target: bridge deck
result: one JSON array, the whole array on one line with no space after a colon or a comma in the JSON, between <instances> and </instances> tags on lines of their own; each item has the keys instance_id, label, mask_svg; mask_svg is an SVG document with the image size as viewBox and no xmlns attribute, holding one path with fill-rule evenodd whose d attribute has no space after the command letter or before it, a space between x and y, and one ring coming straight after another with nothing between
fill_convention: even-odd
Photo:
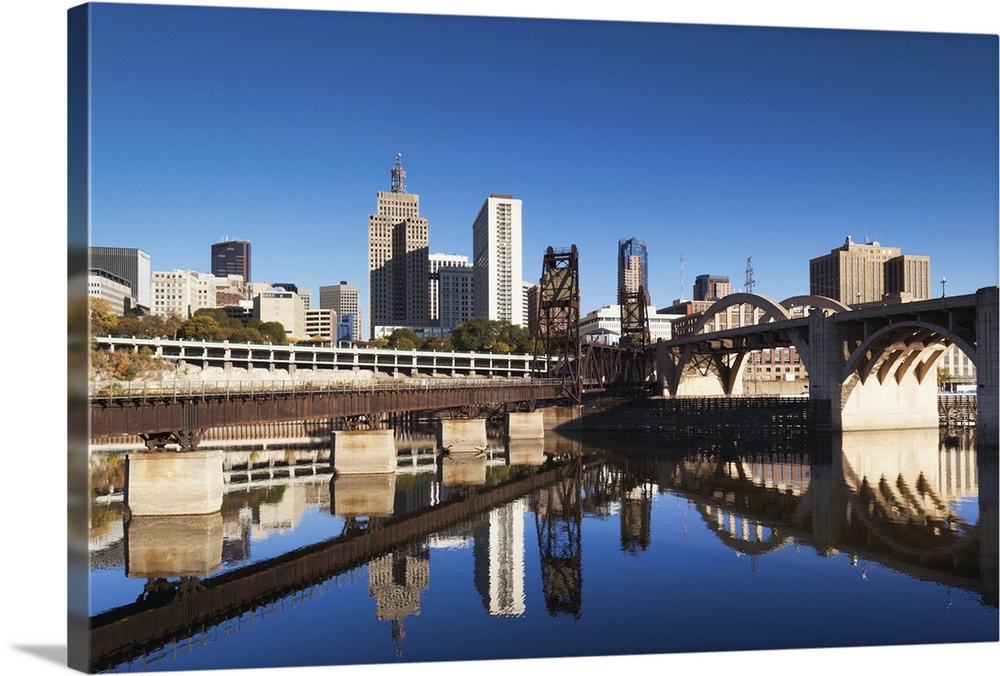
<instances>
[{"instance_id":1,"label":"bridge deck","mask_svg":"<svg viewBox=\"0 0 1000 676\"><path fill-rule=\"evenodd\" d=\"M154 434L260 423L366 416L403 412L469 407L498 407L520 404L533 408L536 401L557 399L565 395L560 381L512 379L440 384L420 380L389 382L360 386L344 386L328 389L277 386L264 390L255 388L199 386L191 389L159 389L146 386L128 391L109 392L91 397L91 438L128 434Z\"/></svg>"}]
</instances>

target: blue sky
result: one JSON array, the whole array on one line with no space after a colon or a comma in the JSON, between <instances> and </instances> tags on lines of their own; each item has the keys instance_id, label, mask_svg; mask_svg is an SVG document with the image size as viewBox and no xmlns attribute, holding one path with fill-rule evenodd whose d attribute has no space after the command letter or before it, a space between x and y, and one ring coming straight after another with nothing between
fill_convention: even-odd
<instances>
[{"instance_id":1,"label":"blue sky","mask_svg":"<svg viewBox=\"0 0 1000 676\"><path fill-rule=\"evenodd\" d=\"M837 246L847 234L876 236L907 251L931 254L933 274L949 276L949 294L997 282L996 53L983 57L995 70L980 83L940 74L949 62L923 44L912 54L884 53L878 66L831 74L836 65L868 57L855 48L816 59L776 52L780 43L699 45L711 58L683 57L675 68L657 67L651 58L619 71L611 66L610 35L597 43L573 43L544 51L534 61L522 56L527 46L507 40L509 57L530 65L518 83L555 72L560 79L542 86L574 116L556 119L535 138L466 136L455 121L471 108L497 128L504 123L502 102L461 106L444 97L450 116L422 119L401 105L451 83L489 41L484 37L464 54L435 56L454 70L393 99L386 88L371 88L363 109L329 105L329 93L358 90L330 82L313 108L275 96L272 106L254 105L272 133L257 148L290 147L310 174L288 178L289 168L258 163L251 142L214 147L214 169L239 169L258 178L240 193L256 212L221 198L238 190L194 173L204 194L219 196L218 207L181 189L195 168L178 132L167 177L152 176L142 160L165 152L130 155L113 144L98 149L109 174L94 178L95 233L98 215L109 239L146 231L156 267L206 267L208 243L222 234L255 239L255 269L315 285L364 275L364 226L396 152L402 153L438 250L468 251L471 220L487 192L507 189L525 199L527 275L541 272L540 247L576 240L582 248L585 306L608 302L614 243L621 236L642 236L650 244L654 303L679 294L678 255L686 256L685 287L702 271L742 280L747 255L754 258L758 291L779 297L806 284L808 258ZM5 370L16 412L33 421L31 403L60 400L66 353L61 329L49 329L68 299L61 274L60 248L66 240L66 12L76 0L17 0L6 4L1 29L5 178L2 204L10 242L3 259L18 286L7 314L16 322L4 335L7 355L25 355L25 333L31 334L31 356L50 355L49 359L8 358ZM296 7L747 25L998 34L1000 27L993 5L978 0L920 3L877 0L716 0L705 2L556 3L551 0L458 1L424 0L417 6L397 0L293 0ZM6 556L7 577L27 582L9 587L7 604L18 609L1 660L21 673L65 673L66 547L57 525L66 523L66 503L34 481L9 481L7 511L32 517L7 519L7 541L32 543L32 564ZM780 659L804 659L824 673L841 672L862 660L877 669L946 671L955 667L956 646L901 646L889 649L782 652ZM57 482L66 475L65 417L57 413L38 424L13 425L6 445L12 452L41 454ZM196 137L204 147L234 135L250 93L203 74L173 84L176 91L205 82L230 95L226 124L200 130ZM265 263L262 225L280 232L302 254L329 267L305 274L314 264ZM614 657L614 669L704 668L704 655ZM297 120L334 120L352 133L337 137L333 124L290 144L273 135L294 112ZM712 654L712 666L765 674L771 662L738 652ZM391 44L383 39L363 45L338 62L366 68L364 58L377 58L392 72ZM798 95L795 108L771 102L782 80L761 91L753 83L794 67L799 76L784 89ZM661 95L647 104L596 103L596 82L621 93ZM178 110L196 108L188 96L152 108L164 128L184 121ZM995 662L1000 644L962 644L961 660ZM265 195L283 196L299 215L273 219ZM412 673L465 673L468 664L410 665ZM419 57L434 45L427 41L399 65L411 76L420 76ZM751 73L708 82L705 73L727 73L767 56ZM267 34L256 41L284 53L314 44L298 38L282 49ZM878 75L910 63L922 64L906 77L881 82ZM125 101L136 106L153 95L130 81ZM641 66L660 79L655 89L627 77ZM122 120L122 138L139 138L141 116ZM537 97L517 106L511 125L538 108ZM212 5L277 5L265 0L213 0ZM605 135L625 129L631 134L620 150ZM149 201L163 181L178 198ZM747 119L779 138L749 133L740 126ZM54 263L34 255L36 245L55 248ZM990 109L971 116L977 90ZM807 125L790 112L805 107L814 113ZM330 63L290 72L333 73ZM508 664L475 665L485 673L501 673ZM969 95L959 100L950 88L963 81ZM39 539L39 524L54 524L55 532ZM156 222L169 222L170 232L156 234ZM370 668L371 674L396 672L391 666ZM489 74L503 78L510 70L500 65ZM228 54L217 41L214 63ZM191 4L191 0L160 0L161 5ZM293 671L261 668L261 676ZM602 111L602 118L586 120L587 111ZM758 156L790 159L763 164ZM486 77L465 76L482 88ZM742 96L720 88L727 80ZM218 99L203 95L204 110Z\"/></svg>"},{"instance_id":2,"label":"blue sky","mask_svg":"<svg viewBox=\"0 0 1000 676\"><path fill-rule=\"evenodd\" d=\"M141 248L151 254L154 270L209 270L210 244L228 237L252 242L254 281L291 282L310 289L344 280L359 285L367 305L367 223L379 190L387 190L394 155L401 152L409 191L420 195L422 215L429 220L431 252L471 254L471 222L489 193L508 193L523 200L523 278L537 282L545 248L578 245L584 312L615 301L617 240L634 236L648 243L651 295L657 308L686 296L698 274L726 275L741 288L750 256L757 292L777 299L808 292L808 260L853 239L877 239L906 253L930 255L933 280L947 277L949 295L997 283L997 37L992 35L692 25L621 21L559 20L96 4L93 25L92 244Z\"/></svg>"}]
</instances>

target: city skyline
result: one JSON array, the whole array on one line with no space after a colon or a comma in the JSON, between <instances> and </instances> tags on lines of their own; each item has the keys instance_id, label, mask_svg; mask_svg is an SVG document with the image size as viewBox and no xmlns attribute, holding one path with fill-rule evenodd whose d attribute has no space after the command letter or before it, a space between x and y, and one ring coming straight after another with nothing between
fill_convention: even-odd
<instances>
[{"instance_id":1,"label":"city skyline","mask_svg":"<svg viewBox=\"0 0 1000 676\"><path fill-rule=\"evenodd\" d=\"M380 191L390 190L389 166L398 152L407 170L407 191L418 194L429 229L429 252L470 256L476 210L491 193L511 194L523 201L523 281L537 282L545 248L578 245L583 310L615 302L617 240L632 236L648 243L650 294L659 308L688 295L695 276L709 273L741 281L746 259L752 257L757 293L777 299L808 292L809 262L851 236L930 256L932 281L947 277L949 296L997 283L996 36L612 22L219 8L98 5L94 24L92 245L136 247L150 253L154 270L204 269L204 249L228 236L253 242L255 281L289 280L311 290L344 279L361 287L362 307L369 304L365 227ZM377 38L379 50L360 48ZM502 46L518 43L517 56Z\"/></svg>"}]
</instances>

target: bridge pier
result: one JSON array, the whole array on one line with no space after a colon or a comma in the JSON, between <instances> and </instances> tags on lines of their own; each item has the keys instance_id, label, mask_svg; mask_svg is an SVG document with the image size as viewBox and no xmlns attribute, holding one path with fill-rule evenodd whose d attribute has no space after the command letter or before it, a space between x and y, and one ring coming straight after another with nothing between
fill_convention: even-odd
<instances>
[{"instance_id":1,"label":"bridge pier","mask_svg":"<svg viewBox=\"0 0 1000 676\"><path fill-rule=\"evenodd\" d=\"M358 430L334 431L332 435L332 448L330 462L335 475L376 474L394 473L396 469L396 452L393 429L385 430Z\"/></svg>"},{"instance_id":2,"label":"bridge pier","mask_svg":"<svg viewBox=\"0 0 1000 676\"><path fill-rule=\"evenodd\" d=\"M487 446L486 423L485 419L444 419L439 422L438 437L438 448L452 453L461 452L480 452L485 450Z\"/></svg>"},{"instance_id":3,"label":"bridge pier","mask_svg":"<svg viewBox=\"0 0 1000 676\"><path fill-rule=\"evenodd\" d=\"M506 417L506 436L510 441L544 439L545 432L544 423L544 415L541 409L529 413L517 412L507 412Z\"/></svg>"},{"instance_id":4,"label":"bridge pier","mask_svg":"<svg viewBox=\"0 0 1000 676\"><path fill-rule=\"evenodd\" d=\"M223 470L223 450L210 451L164 452L147 452L131 453L126 456L126 476L125 505L132 516L160 516L210 514L221 510L224 489Z\"/></svg>"},{"instance_id":5,"label":"bridge pier","mask_svg":"<svg viewBox=\"0 0 1000 676\"><path fill-rule=\"evenodd\" d=\"M976 292L976 333L977 347L974 361L977 375L977 444L997 448L1000 435L1000 382L1000 347L998 347L998 334L1000 334L1000 321L998 303L998 287L987 287Z\"/></svg>"},{"instance_id":6,"label":"bridge pier","mask_svg":"<svg viewBox=\"0 0 1000 676\"><path fill-rule=\"evenodd\" d=\"M911 373L899 385L890 379L881 384L873 378L864 384L858 383L851 387L847 385L841 387L842 407L838 429L843 431L890 430L932 428L936 430L939 426L938 402L936 380L933 376L920 383Z\"/></svg>"}]
</instances>

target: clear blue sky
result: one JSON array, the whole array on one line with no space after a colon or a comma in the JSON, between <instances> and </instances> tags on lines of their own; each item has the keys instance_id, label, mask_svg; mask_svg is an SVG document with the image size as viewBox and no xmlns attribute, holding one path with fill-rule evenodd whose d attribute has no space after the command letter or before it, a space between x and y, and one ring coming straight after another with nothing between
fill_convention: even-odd
<instances>
[{"instance_id":1,"label":"clear blue sky","mask_svg":"<svg viewBox=\"0 0 1000 676\"><path fill-rule=\"evenodd\" d=\"M143 240L157 268L207 268L207 245L222 234L254 239L256 271L312 285L366 277L364 227L396 152L403 152L412 187L421 197L435 250L468 251L470 222L487 192L508 190L525 200L527 273L538 275L544 246L576 241L582 248L586 308L609 301L613 292L613 247L619 236L642 236L650 245L654 302L679 295L678 255L686 256L686 287L703 271L742 279L746 256L753 256L759 292L780 297L806 286L808 258L866 233L909 251L930 254L934 276L947 275L955 294L997 282L997 86L995 46L969 56L938 52L942 40L834 49L828 39L818 55L803 40L794 54L773 38L749 46L733 37L720 46L688 39L671 44L692 51L667 62L663 47L606 36L595 42L572 41L541 50L533 61L523 54L533 45L504 30L497 40L513 63L459 77L491 43L486 35L461 54L439 54L427 39L401 63L389 58L397 41L351 39L356 49L320 61L306 52L338 45L307 26L287 43L259 28L248 74L211 76L180 65L210 51L205 65L240 62L223 42L233 23L205 36L218 47L195 51L178 35L156 41L168 50L154 71L170 74L175 97L139 116L168 84L132 82L113 96L135 113L123 120L120 139L140 141L130 153L103 130L95 168L95 239ZM76 0L17 0L5 4L1 31L5 177L2 204L9 242L4 261L18 286L10 296L15 327L4 332L9 400L20 417L33 421L31 402L60 402L66 342L56 324L66 298L64 280L40 262L37 245L59 249L66 240L66 11ZM994 5L978 0L923 3L864 0L670 2L556 3L551 0L425 0L418 5L397 0L292 0L296 6L676 21L999 33ZM67 503L39 477L7 483L4 506L19 517L7 519L7 542L31 542L33 558L5 557L8 604L18 612L0 656L17 673L65 673L66 546L57 526L65 523ZM996 663L1000 643L778 653L774 658L806 661L821 674L842 673L860 662L881 670L948 672L956 661ZM38 424L9 425L6 447L11 453L37 455L58 484L66 476L65 417L57 412ZM396 66L425 83L394 96L392 88L360 84L343 71L367 71L369 59L378 59L387 79ZM488 79L515 79L521 84L544 82L520 93L515 106L474 94L461 99L451 84L465 82L487 92ZM616 669L704 668L704 655L614 657ZM712 666L763 675L774 661L738 652L712 654ZM288 266L284 249L267 260L264 239L292 242L304 261ZM465 674L468 664L408 665L408 674ZM194 137L210 162L166 131L198 120ZM296 57L284 78L273 79L265 50ZM291 100L297 79L308 76L319 82L310 105ZM143 124L173 143L170 152L143 149ZM644 51L641 63L614 67L614 55ZM262 102L249 86L256 80L264 90L289 82ZM131 60L139 71L145 39L135 35ZM213 5L279 4L276 0L212 0ZM445 75L421 73L431 57L448 66ZM498 675L511 665L484 662L475 670ZM262 119L267 123L242 140L241 124ZM496 139L484 133L506 125L521 131ZM549 98L573 114L565 120L543 103ZM206 115L225 102L225 125ZM151 153L168 174L148 174ZM617 148L609 135L621 132L632 145ZM307 140L296 140L286 122L294 119ZM240 187L221 172L256 179ZM478 120L480 134L466 135L468 119ZM258 674L287 674L299 670L261 669ZM369 97L346 102L361 87ZM397 673L392 664L371 673ZM209 93L184 94L208 84ZM39 538L39 524L54 530ZM299 163L310 171L292 176ZM198 180L202 197L190 195Z\"/></svg>"},{"instance_id":2,"label":"clear blue sky","mask_svg":"<svg viewBox=\"0 0 1000 676\"><path fill-rule=\"evenodd\" d=\"M252 241L254 281L291 282L310 289L344 280L359 285L367 307L367 217L375 208L377 190L388 190L393 156L402 152L408 191L418 194L430 229L430 251L471 255L471 222L489 193L507 193L523 200L523 278L537 282L546 246L579 246L583 312L615 301L617 239L635 236L648 244L651 294L657 308L685 295L698 274L728 275L736 288L744 285L747 258L751 256L757 292L777 299L808 292L808 260L842 244L848 235L931 256L932 279L948 278L949 295L998 283L997 36L645 23L96 4L93 16L93 133L92 244L141 248L151 254L154 270L210 269L210 245L227 237Z\"/></svg>"}]
</instances>

